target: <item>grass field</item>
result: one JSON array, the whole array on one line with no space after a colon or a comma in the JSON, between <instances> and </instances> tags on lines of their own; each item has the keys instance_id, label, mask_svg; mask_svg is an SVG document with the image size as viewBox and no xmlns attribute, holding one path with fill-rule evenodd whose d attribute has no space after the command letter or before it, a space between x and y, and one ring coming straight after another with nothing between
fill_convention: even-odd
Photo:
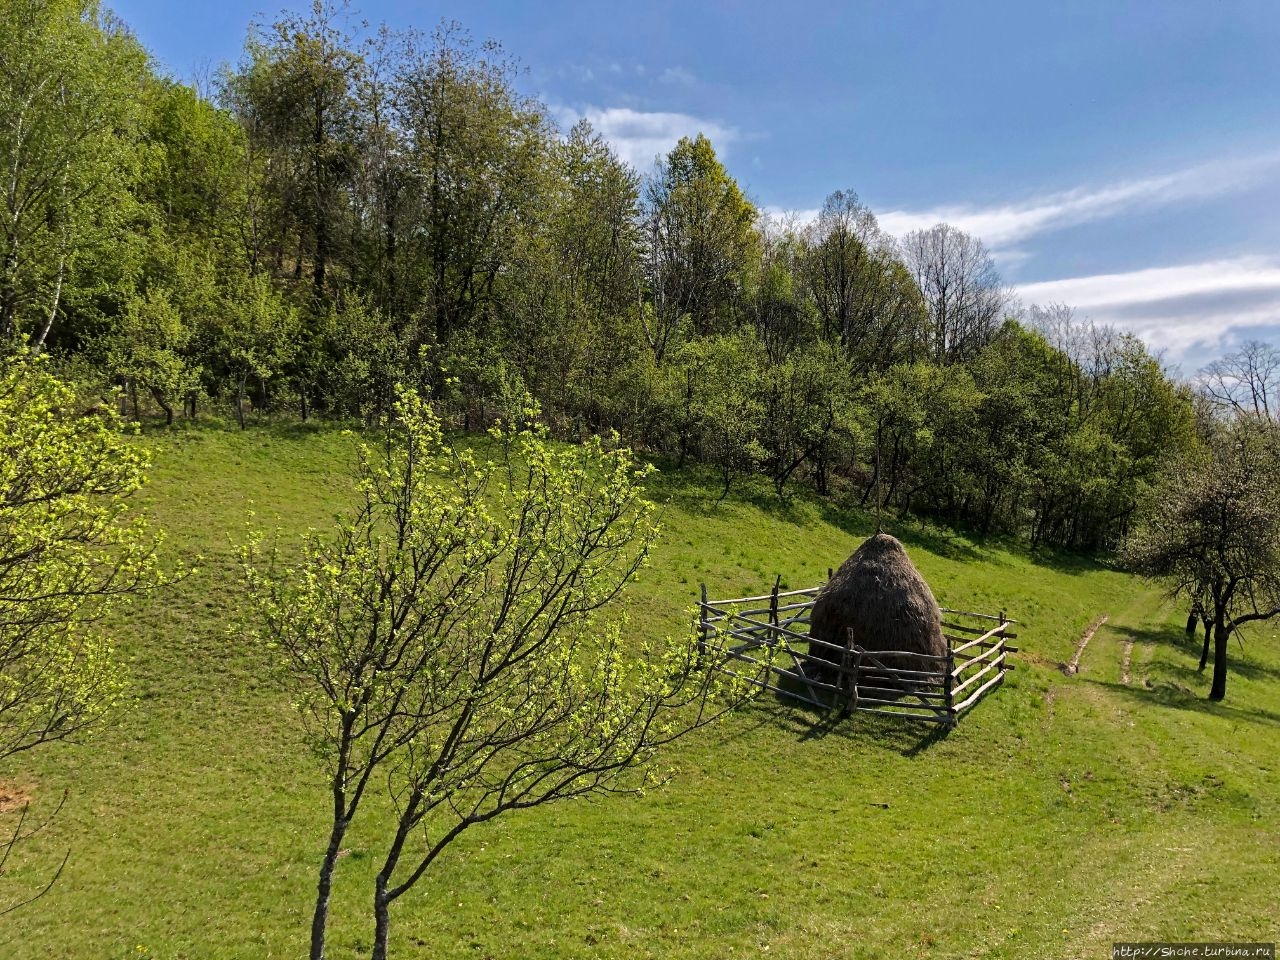
<instances>
[{"instance_id":1,"label":"grass field","mask_svg":"<svg viewBox=\"0 0 1280 960\"><path fill-rule=\"evenodd\" d=\"M1273 630L1255 630L1233 650L1228 700L1213 706L1181 629L1182 613L1141 582L1079 558L1042 559L916 527L895 530L945 606L1008 611L1021 622L1017 670L946 737L868 716L825 730L814 715L765 699L670 753L671 783L643 797L571 802L510 817L469 832L393 913L392 954L404 958L1107 957L1113 940L1280 940L1280 646ZM284 696L263 678L262 661L231 630L237 615L236 551L252 509L259 525L290 534L328 522L348 491L351 440L333 429L266 427L246 432L204 425L150 438L156 465L144 501L176 556L204 555L200 571L167 596L136 608L120 627L119 648L130 660L137 704L90 746L61 748L23 759L17 782L47 808L69 787L70 799L55 826L29 845L0 893L39 883L69 846L72 854L61 881L39 904L0 919L0 958L245 958L302 956L326 817L318 770L304 750ZM767 590L776 573L791 587L817 583L867 534L866 518L802 498L784 506L762 491L714 504L714 484L668 475L654 489L668 503L658 555L628 602L633 633L661 634L683 629L702 580L714 596ZM371 940L371 836L360 829L338 869L331 956L359 957ZM1078 676L1060 672L1088 623L1110 615L1083 653Z\"/></svg>"}]
</instances>

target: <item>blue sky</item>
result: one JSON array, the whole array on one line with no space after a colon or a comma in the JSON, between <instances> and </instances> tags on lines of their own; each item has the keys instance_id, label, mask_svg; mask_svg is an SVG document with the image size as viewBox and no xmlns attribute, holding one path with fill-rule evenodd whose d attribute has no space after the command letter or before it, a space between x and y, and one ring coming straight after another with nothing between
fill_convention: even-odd
<instances>
[{"instance_id":1,"label":"blue sky","mask_svg":"<svg viewBox=\"0 0 1280 960\"><path fill-rule=\"evenodd\" d=\"M1137 332L1187 374L1245 338L1280 339L1280 2L1146 1L805 3L705 2L607 4L367 0L352 7L364 19L429 29L443 18L458 19L477 39L498 39L527 68L521 82L565 123L585 114L643 171L682 134L707 132L733 174L763 208L809 214L835 189L854 189L894 234L944 219L983 238L1024 302L1066 302L1083 315ZM117 0L111 6L170 71L181 77L237 57L252 18L273 17L281 7L259 0Z\"/></svg>"}]
</instances>

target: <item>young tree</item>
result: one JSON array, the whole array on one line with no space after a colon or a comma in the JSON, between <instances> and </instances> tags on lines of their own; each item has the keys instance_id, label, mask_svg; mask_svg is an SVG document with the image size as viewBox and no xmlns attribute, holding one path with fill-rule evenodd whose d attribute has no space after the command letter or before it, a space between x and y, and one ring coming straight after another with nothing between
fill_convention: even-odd
<instances>
[{"instance_id":1,"label":"young tree","mask_svg":"<svg viewBox=\"0 0 1280 960\"><path fill-rule=\"evenodd\" d=\"M236 393L235 408L238 422L242 430L246 427L245 405L250 377L256 378L262 386L285 367L298 348L299 312L284 300L265 275L241 276L225 294L226 311L216 332L220 351L227 366Z\"/></svg>"},{"instance_id":2,"label":"young tree","mask_svg":"<svg viewBox=\"0 0 1280 960\"><path fill-rule=\"evenodd\" d=\"M768 457L759 439L763 424L764 406L761 400L761 361L763 352L753 330L747 328L736 333L696 339L682 346L672 359L683 376L686 387L686 426L690 441L695 442L702 459L715 467L723 483L720 500L727 496L736 475L749 473Z\"/></svg>"},{"instance_id":3,"label":"young tree","mask_svg":"<svg viewBox=\"0 0 1280 960\"><path fill-rule=\"evenodd\" d=\"M192 338L192 329L183 319L167 290L158 286L141 296L130 297L114 332L107 337L107 362L110 370L129 384L139 384L147 389L164 412L167 426L174 422L174 401L198 389L200 370L188 362L185 351Z\"/></svg>"},{"instance_id":4,"label":"young tree","mask_svg":"<svg viewBox=\"0 0 1280 960\"><path fill-rule=\"evenodd\" d=\"M382 447L362 450L359 473L360 503L331 536L312 534L304 541L302 559L290 568L263 557L256 542L246 550L245 566L254 633L277 656L288 677L309 738L327 770L332 813L328 846L321 862L311 936L312 960L323 958L332 877L344 837L372 784L386 784L393 805L395 829L383 846L375 884L373 958L386 960L391 908L463 831L506 813L570 797L636 788L653 778L650 762L661 746L711 718L707 697L719 687L711 664L699 665L693 642L675 642L661 648L625 641L612 605L645 562L655 533L653 505L643 500L643 476L626 450L609 450L598 440L574 447L552 446L538 428L494 427L494 448L477 454L450 448L431 409L407 394Z\"/></svg>"},{"instance_id":5,"label":"young tree","mask_svg":"<svg viewBox=\"0 0 1280 960\"><path fill-rule=\"evenodd\" d=\"M74 390L52 377L43 360L0 356L0 772L21 754L57 741L75 740L97 725L118 705L124 693L123 670L99 624L115 606L157 585L156 540L142 520L130 518L129 496L142 484L146 458L138 448L124 440L110 411L80 412ZM0 866L22 828L0 843Z\"/></svg>"},{"instance_id":6,"label":"young tree","mask_svg":"<svg viewBox=\"0 0 1280 960\"><path fill-rule=\"evenodd\" d=\"M1183 458L1170 472L1153 497L1146 516L1126 544L1122 555L1131 569L1167 583L1171 595L1199 602L1203 617L1211 622L1214 642L1214 666L1210 699L1222 700L1226 693L1228 640L1243 624L1280 616L1280 502L1274 493L1280 486L1280 445L1273 425L1250 417L1240 417L1222 427L1203 454Z\"/></svg>"}]
</instances>

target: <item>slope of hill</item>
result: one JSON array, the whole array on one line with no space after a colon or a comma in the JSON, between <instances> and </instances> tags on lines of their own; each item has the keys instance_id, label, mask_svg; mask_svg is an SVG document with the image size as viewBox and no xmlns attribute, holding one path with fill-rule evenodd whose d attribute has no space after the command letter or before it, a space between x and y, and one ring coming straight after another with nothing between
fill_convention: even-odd
<instances>
[{"instance_id":1,"label":"slope of hill","mask_svg":"<svg viewBox=\"0 0 1280 960\"><path fill-rule=\"evenodd\" d=\"M1272 631L1255 631L1233 655L1230 698L1210 705L1177 611L1146 584L1079 558L1039 559L909 525L896 531L945 606L1007 610L1022 622L1018 670L948 736L862 717L827 729L811 714L766 699L671 752L672 782L644 797L570 803L504 819L466 835L392 915L394 954L437 958L632 957L1101 957L1114 940L1276 940L1280 927L1280 648ZM131 659L137 703L93 744L33 756L23 787L45 805L71 790L57 824L30 844L3 887L37 884L71 847L71 857L57 886L37 904L0 920L0 954L11 959L64 957L251 958L303 954L326 811L318 770L304 751L286 700L263 676L261 657L230 630L238 612L235 550L253 510L255 524L287 535L328 522L348 489L350 440L331 428L264 428L243 433L206 425L151 439L157 462L145 502L176 553L204 555L200 572L165 597L136 608L121 627L119 647ZM864 518L801 498L784 507L764 493L713 504L713 486L676 474L655 485L667 502L663 543L630 600L631 630L643 635L684 629L701 580L714 595L763 591L778 573L789 586L815 584L868 533ZM331 956L361 956L371 940L369 833L357 831L339 868ZM1074 677L1060 672L1086 628L1104 612L1109 618L1088 643Z\"/></svg>"}]
</instances>

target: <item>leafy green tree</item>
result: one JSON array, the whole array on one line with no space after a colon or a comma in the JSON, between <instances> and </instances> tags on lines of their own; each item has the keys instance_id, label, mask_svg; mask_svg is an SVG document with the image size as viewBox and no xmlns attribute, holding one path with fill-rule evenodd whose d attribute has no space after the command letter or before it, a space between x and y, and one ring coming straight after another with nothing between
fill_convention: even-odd
<instances>
[{"instance_id":1,"label":"leafy green tree","mask_svg":"<svg viewBox=\"0 0 1280 960\"><path fill-rule=\"evenodd\" d=\"M673 364L683 376L686 387L686 426L691 442L695 443L703 459L717 469L722 480L721 501L728 493L735 476L752 472L767 458L767 452L760 442L764 412L760 385L762 352L753 331L748 328L735 333L696 339L684 344L673 358Z\"/></svg>"},{"instance_id":2,"label":"leafy green tree","mask_svg":"<svg viewBox=\"0 0 1280 960\"><path fill-rule=\"evenodd\" d=\"M811 467L817 492L828 493L828 478L831 467L851 463L862 433L861 414L857 401L857 387L847 355L837 344L823 342L795 352L784 361L766 366L761 374L763 414L761 426L761 443L766 453L765 466L773 480L779 496L783 496L788 482L807 465Z\"/></svg>"},{"instance_id":3,"label":"leafy green tree","mask_svg":"<svg viewBox=\"0 0 1280 960\"><path fill-rule=\"evenodd\" d=\"M246 427L246 402L251 378L257 381L260 391L259 401L265 403L266 382L283 371L298 349L300 325L299 311L285 301L266 276L260 274L243 276L225 294L225 311L217 330L218 348L225 362L235 393L235 412L241 429Z\"/></svg>"},{"instance_id":4,"label":"leafy green tree","mask_svg":"<svg viewBox=\"0 0 1280 960\"><path fill-rule=\"evenodd\" d=\"M523 219L538 217L534 205L541 195L541 170L547 159L552 132L541 105L518 94L514 85L515 67L494 43L475 47L457 24L446 24L426 40L410 34L394 69L394 123L403 135L402 158L407 183L401 241L397 246L405 268L401 275L406 305L427 318L423 332L433 344L446 345L457 330L488 337L481 324L491 316L499 275L512 264L514 242Z\"/></svg>"},{"instance_id":5,"label":"leafy green tree","mask_svg":"<svg viewBox=\"0 0 1280 960\"><path fill-rule=\"evenodd\" d=\"M310 376L324 398L328 413L339 418L361 418L370 425L379 422L392 410L396 385L410 379L413 365L405 350L407 340L395 331L389 317L366 299L352 294L345 297L340 306L333 307L315 323L319 334Z\"/></svg>"},{"instance_id":6,"label":"leafy green tree","mask_svg":"<svg viewBox=\"0 0 1280 960\"><path fill-rule=\"evenodd\" d=\"M1042 376L1038 402L1048 417L1061 418L1066 427L1039 452L1031 540L1083 548L1114 547L1125 538L1137 506L1170 463L1194 447L1196 414L1187 388L1172 381L1162 366L1137 337L1089 323L1077 323L1064 307L1033 311L1030 318L1061 358Z\"/></svg>"},{"instance_id":7,"label":"leafy green tree","mask_svg":"<svg viewBox=\"0 0 1280 960\"><path fill-rule=\"evenodd\" d=\"M887 369L893 362L915 360L925 333L927 312L916 283L896 255L890 239L881 232L874 216L852 192L838 191L828 196L816 222L809 228L803 266L804 282L820 317L824 339L840 341L860 373Z\"/></svg>"},{"instance_id":8,"label":"leafy green tree","mask_svg":"<svg viewBox=\"0 0 1280 960\"><path fill-rule=\"evenodd\" d=\"M644 315L645 336L656 359L661 364L669 351L679 345L685 324L691 337L729 332L759 256L759 240L754 228L758 213L717 157L709 139L700 133L695 139L682 138L663 161L645 187L645 235L644 270L652 309Z\"/></svg>"},{"instance_id":9,"label":"leafy green tree","mask_svg":"<svg viewBox=\"0 0 1280 960\"><path fill-rule=\"evenodd\" d=\"M44 361L10 355L0 358L0 773L25 753L59 741L78 740L103 722L125 697L124 671L101 622L118 605L158 585L157 538L132 514L128 497L141 486L147 458L124 437L110 411L81 412L75 391L52 376ZM0 845L0 865L23 836L22 826Z\"/></svg>"},{"instance_id":10,"label":"leafy green tree","mask_svg":"<svg viewBox=\"0 0 1280 960\"><path fill-rule=\"evenodd\" d=\"M644 346L638 334L637 318L639 277L638 177L585 121L580 121L551 149L543 186L540 216L526 220L519 230L514 251L516 268L503 275L499 295L504 354L549 415L558 412L570 422L561 425L561 433L579 435L619 424L622 418L616 404L622 377Z\"/></svg>"},{"instance_id":11,"label":"leafy green tree","mask_svg":"<svg viewBox=\"0 0 1280 960\"><path fill-rule=\"evenodd\" d=\"M122 236L121 213L136 141L140 100L136 92L145 76L146 55L133 39L92 0L10 0L0 6L0 165L5 170L0 204L0 339L25 335L36 350L43 348L65 306L67 289L83 257L99 256Z\"/></svg>"},{"instance_id":12,"label":"leafy green tree","mask_svg":"<svg viewBox=\"0 0 1280 960\"><path fill-rule=\"evenodd\" d=\"M199 387L200 369L188 362L186 351L193 337L193 331L183 318L165 288L154 288L142 296L135 296L127 302L124 314L108 341L108 362L110 370L129 384L139 384L149 391L164 413L167 425L174 423L174 398L184 398Z\"/></svg>"},{"instance_id":13,"label":"leafy green tree","mask_svg":"<svg viewBox=\"0 0 1280 960\"><path fill-rule=\"evenodd\" d=\"M282 665L310 739L327 771L332 812L329 841L321 863L311 937L312 960L323 957L332 878L342 842L372 785L386 785L393 806L395 830L378 850L381 861L375 880L373 958L387 957L391 909L462 832L507 813L571 797L642 787L655 776L651 762L662 747L719 712L706 699L720 687L710 663L699 666L693 639L637 649L624 639L613 603L644 565L655 533L653 505L643 499L643 476L626 450L607 450L598 439L581 446L555 446L536 427L495 426L493 449L474 452L449 447L430 408L410 394L402 400L383 446L361 451L358 504L331 535L313 533L303 542L301 561L286 567L251 544L244 558L253 631Z\"/></svg>"},{"instance_id":14,"label":"leafy green tree","mask_svg":"<svg viewBox=\"0 0 1280 960\"><path fill-rule=\"evenodd\" d=\"M331 264L350 232L351 198L359 159L357 90L363 80L364 60L353 39L336 25L343 8L324 0L314 0L308 16L286 16L251 39L245 61L237 72L226 77L222 97L237 115L255 150L264 160L262 175L273 215L277 264L283 268L285 255L292 256L294 276L301 277L307 261L316 295L324 296Z\"/></svg>"},{"instance_id":15,"label":"leafy green tree","mask_svg":"<svg viewBox=\"0 0 1280 960\"><path fill-rule=\"evenodd\" d=\"M1280 502L1275 495L1280 486L1280 439L1272 423L1243 415L1222 426L1201 454L1184 457L1173 466L1148 502L1140 524L1124 545L1122 556L1132 570L1165 582L1171 596L1185 598L1200 606L1203 617L1213 625L1214 665L1210 699L1221 700L1226 696L1229 639L1247 623L1280 617Z\"/></svg>"},{"instance_id":16,"label":"leafy green tree","mask_svg":"<svg viewBox=\"0 0 1280 960\"><path fill-rule=\"evenodd\" d=\"M968 512L984 536L1003 518L1008 529L1018 529L1047 452L1058 447L1069 426L1061 406L1050 401L1066 358L1054 351L1040 335L1010 320L968 367L982 394L970 431L958 439L953 468L963 475L970 492Z\"/></svg>"},{"instance_id":17,"label":"leafy green tree","mask_svg":"<svg viewBox=\"0 0 1280 960\"><path fill-rule=\"evenodd\" d=\"M244 210L248 203L245 169L249 148L244 132L233 115L198 95L192 88L170 80L152 79L146 86L145 143L133 190L138 200L145 205L149 224L167 243L213 257L220 270L243 270L250 266L249 242L245 233Z\"/></svg>"},{"instance_id":18,"label":"leafy green tree","mask_svg":"<svg viewBox=\"0 0 1280 960\"><path fill-rule=\"evenodd\" d=\"M903 514L910 512L919 497L928 511L954 513L956 507L955 472L961 452L955 440L970 434L982 396L971 373L962 366L941 367L930 363L897 364L884 373L871 377L861 393L868 417L868 434L872 437L874 456L873 471L862 497L864 504L874 495L882 503L898 503Z\"/></svg>"},{"instance_id":19,"label":"leafy green tree","mask_svg":"<svg viewBox=\"0 0 1280 960\"><path fill-rule=\"evenodd\" d=\"M780 364L795 351L816 341L819 335L819 327L811 300L805 293L802 271L806 250L804 239L792 225L767 217L762 219L758 227L761 256L757 279L752 292L750 307L757 334L770 365Z\"/></svg>"}]
</instances>

